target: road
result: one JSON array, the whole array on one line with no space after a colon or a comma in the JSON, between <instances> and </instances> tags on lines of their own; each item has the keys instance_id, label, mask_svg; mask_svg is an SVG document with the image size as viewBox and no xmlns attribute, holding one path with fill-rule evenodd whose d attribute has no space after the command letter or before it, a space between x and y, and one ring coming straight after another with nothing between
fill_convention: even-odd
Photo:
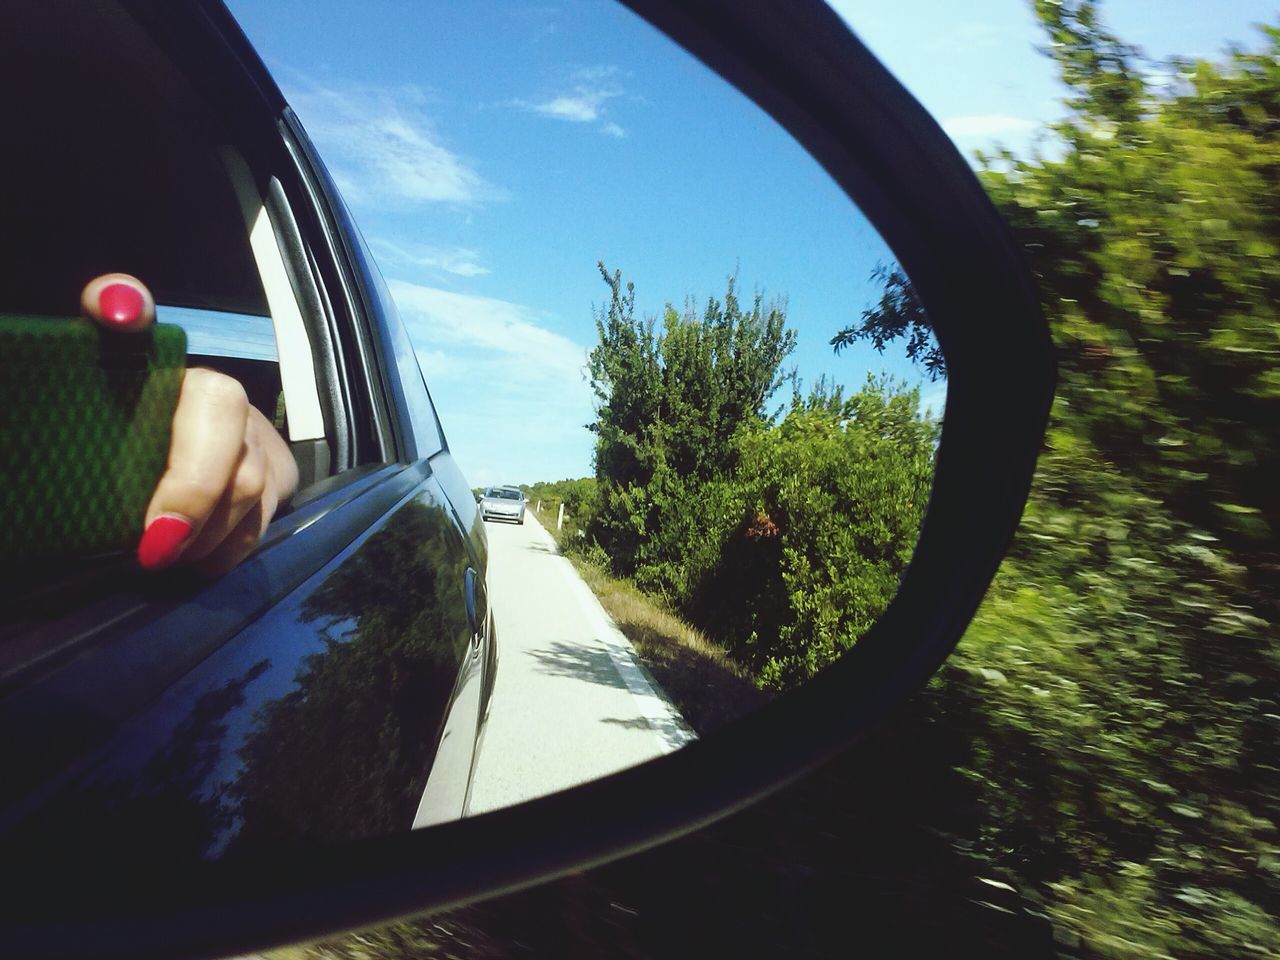
<instances>
[{"instance_id":1,"label":"road","mask_svg":"<svg viewBox=\"0 0 1280 960\"><path fill-rule=\"evenodd\" d=\"M670 752L693 738L692 732L642 669L634 650L603 610L598 601L530 512L524 525L496 522L486 524L490 548L488 586L495 619L500 661L489 719L478 754L469 808L472 815L564 789Z\"/></svg>"}]
</instances>

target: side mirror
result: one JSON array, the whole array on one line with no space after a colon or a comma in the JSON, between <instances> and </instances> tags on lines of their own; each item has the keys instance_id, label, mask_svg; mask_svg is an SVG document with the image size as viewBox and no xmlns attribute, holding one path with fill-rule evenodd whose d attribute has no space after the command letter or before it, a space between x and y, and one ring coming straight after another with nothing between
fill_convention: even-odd
<instances>
[{"instance_id":1,"label":"side mirror","mask_svg":"<svg viewBox=\"0 0 1280 960\"><path fill-rule=\"evenodd\" d=\"M274 842L280 817L259 816L266 855L219 858L246 819L232 808L244 784L204 791L181 778L192 767L211 782L245 756L208 748L226 730L287 721L301 743L317 744L309 700L283 680L266 707L237 726L221 718L244 703L242 688L264 676L270 662L244 657L242 686L208 690L203 723L159 745L150 794L103 764L56 764L38 750L29 764L40 786L15 785L1 851L17 883L0 904L0 941L15 957L50 958L232 956L476 900L599 864L694 831L801 777L863 736L930 677L956 644L988 587L1020 518L1048 416L1054 378L1051 344L1026 264L972 171L937 124L820 0L744 5L735 0L622 0L764 110L819 163L880 235L911 278L945 359L950 381L940 439L931 448L933 485L918 537L883 613L831 664L806 683L700 740L663 729L662 717L600 724L609 734L640 731L670 752L591 782L463 819L424 816L418 802L445 774L441 763L377 794L393 813L365 822L353 815L309 846ZM381 673L407 712L417 708L422 687L434 683L473 707L471 732L490 677L482 665L493 659L499 679L515 658L494 656L484 638L517 633L498 615L483 617L484 583L473 575L470 621L424 616L424 604L464 589L421 574L435 544L416 527L389 528L386 537L336 541L333 550L361 554L362 567L341 585L356 614L300 603L277 614L325 630L324 650L351 651L351 672L338 683L321 657L307 658L316 688L348 708L351 689ZM176 0L159 15L151 2L126 0L178 64L195 64L212 75L192 77L245 109L227 112L265 138L289 111L274 81L229 12L214 0ZM72 877L42 865L39 844L22 831L23 818L42 821L51 833L73 827L90 842L101 825L45 801L68 782L99 789L100 804L132 803L134 836L187 829L181 804L198 798L216 829L165 851L165 862L92 862ZM184 677L149 647L135 662L119 656L109 689L62 686L47 701L14 695L0 702L0 732L45 728L56 745L134 724L136 677L171 672ZM449 482L431 462L389 466L349 501L351 512L416 501L414 482ZM327 800L295 753L264 750L255 755L292 797ZM494 525L488 539L567 567L549 545L541 519ZM602 684L637 697L644 671L613 666L608 653L589 664ZM465 667L443 679L417 667L452 645L465 653ZM405 591L386 582L391 553L421 561ZM356 234L327 208L298 218L349 231L335 246L356 249ZM349 643L363 611L380 603L398 616L370 618L367 647ZM439 524L420 506L421 531L459 540L456 518ZM346 735L349 710L325 715L324 733L335 743ZM460 728L440 727L437 757L466 741ZM529 363L557 361L562 343L550 337ZM565 669L565 657L552 650L537 661L545 675ZM386 624L410 624L415 661ZM509 350L495 327L473 346ZM373 785L386 756L360 756ZM309 575L289 566L287 589L300 588ZM768 540L768 516L743 535ZM467 787L469 752L451 768ZM469 485L448 491L448 504L464 504ZM131 627L136 610L121 607L119 632ZM217 655L233 660L242 652L226 642ZM262 154L289 156L292 140ZM455 302L438 289L431 304ZM234 601L258 603L251 591ZM121 765L137 758L121 748Z\"/></svg>"}]
</instances>

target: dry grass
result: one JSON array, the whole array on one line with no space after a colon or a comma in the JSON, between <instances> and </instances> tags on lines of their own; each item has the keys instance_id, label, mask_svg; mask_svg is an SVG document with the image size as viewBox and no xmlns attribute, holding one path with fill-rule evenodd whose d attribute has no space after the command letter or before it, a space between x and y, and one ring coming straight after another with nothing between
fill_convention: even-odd
<instances>
[{"instance_id":1,"label":"dry grass","mask_svg":"<svg viewBox=\"0 0 1280 960\"><path fill-rule=\"evenodd\" d=\"M645 593L628 581L617 578L573 549L577 531L566 516L565 530L554 530L554 512L547 512L545 501L543 515L527 514L540 524L566 555L637 652L641 661L700 738L762 705L774 695L756 687L749 674L724 649L671 611L661 600Z\"/></svg>"},{"instance_id":2,"label":"dry grass","mask_svg":"<svg viewBox=\"0 0 1280 960\"><path fill-rule=\"evenodd\" d=\"M703 736L770 700L771 694L756 687L745 669L735 662L725 650L629 582L615 578L597 566L570 555L576 569L638 653L644 665L698 735Z\"/></svg>"}]
</instances>

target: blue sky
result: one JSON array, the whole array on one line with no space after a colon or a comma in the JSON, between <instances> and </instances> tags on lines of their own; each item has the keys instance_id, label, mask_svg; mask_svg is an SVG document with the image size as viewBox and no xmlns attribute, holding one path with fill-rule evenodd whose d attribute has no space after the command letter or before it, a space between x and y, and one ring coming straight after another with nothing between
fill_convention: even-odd
<instances>
[{"instance_id":1,"label":"blue sky","mask_svg":"<svg viewBox=\"0 0 1280 960\"><path fill-rule=\"evenodd\" d=\"M723 294L726 276L736 270L741 292L784 297L801 345L792 359L807 382L824 373L856 388L871 371L918 383L922 376L898 355L861 348L833 357L827 341L876 297L869 272L892 256L878 236L814 162L755 107L626 9L599 1L453 3L230 0L232 8L312 135L351 206L401 308L456 457L473 484L557 479L590 474L592 403L581 369L594 336L592 312L608 292L594 266L599 259L635 282L640 312ZM999 139L1026 151L1044 122L1059 116L1061 95L1024 0L897 0L879 5L836 2L836 9L943 124L965 153ZM1276 18L1275 8L1262 3L1114 0L1103 11L1117 32L1160 57L1175 52L1213 57L1228 40L1253 42L1248 23ZM944 387L925 383L927 402L939 408Z\"/></svg>"},{"instance_id":2,"label":"blue sky","mask_svg":"<svg viewBox=\"0 0 1280 960\"><path fill-rule=\"evenodd\" d=\"M891 4L832 0L831 5L941 123L965 154L1001 143L1024 155L1035 145L1045 122L1061 118L1063 89L1058 83L1049 60L1037 50L1047 42L1035 21L1030 0L896 0ZM1216 60L1229 44L1257 47L1255 23L1280 23L1280 5L1272 0L1102 0L1098 5L1108 29L1155 61L1178 55Z\"/></svg>"}]
</instances>

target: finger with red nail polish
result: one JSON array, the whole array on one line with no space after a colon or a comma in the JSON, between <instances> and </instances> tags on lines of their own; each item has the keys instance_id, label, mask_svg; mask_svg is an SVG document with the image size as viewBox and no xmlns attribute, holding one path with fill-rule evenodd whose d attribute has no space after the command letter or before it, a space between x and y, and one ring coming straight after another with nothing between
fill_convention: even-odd
<instances>
[{"instance_id":1,"label":"finger with red nail polish","mask_svg":"<svg viewBox=\"0 0 1280 960\"><path fill-rule=\"evenodd\" d=\"M81 295L81 309L83 314L108 329L120 332L134 332L146 329L155 320L155 304L153 296L143 283L131 275L120 273L111 273L96 277L83 288Z\"/></svg>"},{"instance_id":2,"label":"finger with red nail polish","mask_svg":"<svg viewBox=\"0 0 1280 960\"><path fill-rule=\"evenodd\" d=\"M289 499L297 487L299 471L287 444L266 418L250 404L242 385L234 379L211 369L195 368L186 370L173 420L169 460L146 512L146 528L138 549L139 564L148 569L160 569L176 562L208 575L218 575L234 567L255 548L280 503Z\"/></svg>"},{"instance_id":3,"label":"finger with red nail polish","mask_svg":"<svg viewBox=\"0 0 1280 960\"><path fill-rule=\"evenodd\" d=\"M154 569L172 563L189 543L198 540L230 484L243 449L249 405L243 388L238 382L213 371L196 368L185 372L173 419L168 464L151 499L145 518L145 531L137 553L140 565Z\"/></svg>"},{"instance_id":4,"label":"finger with red nail polish","mask_svg":"<svg viewBox=\"0 0 1280 960\"><path fill-rule=\"evenodd\" d=\"M146 570L157 570L171 565L176 561L191 538L193 527L190 522L180 517L171 515L162 515L154 519L146 528L137 550L138 563Z\"/></svg>"}]
</instances>

